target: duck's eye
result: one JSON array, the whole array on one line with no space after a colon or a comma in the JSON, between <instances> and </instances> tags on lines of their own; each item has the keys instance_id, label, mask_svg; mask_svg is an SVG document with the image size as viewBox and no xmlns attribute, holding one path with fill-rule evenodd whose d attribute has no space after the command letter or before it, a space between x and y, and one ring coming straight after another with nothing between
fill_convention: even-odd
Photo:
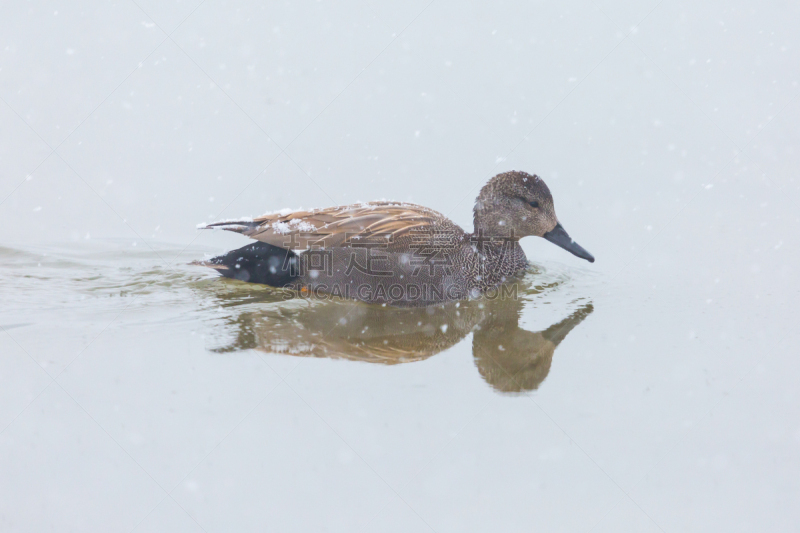
<instances>
[{"instance_id":1,"label":"duck's eye","mask_svg":"<svg viewBox=\"0 0 800 533\"><path fill-rule=\"evenodd\" d=\"M534 208L538 208L539 206L539 205L538 201L534 200L534 201L529 202L530 206Z\"/></svg>"}]
</instances>

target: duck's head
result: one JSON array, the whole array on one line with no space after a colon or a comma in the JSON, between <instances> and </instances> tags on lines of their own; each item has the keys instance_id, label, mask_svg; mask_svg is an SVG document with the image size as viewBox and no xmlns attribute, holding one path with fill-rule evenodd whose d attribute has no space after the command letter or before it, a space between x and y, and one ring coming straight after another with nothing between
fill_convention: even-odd
<instances>
[{"instance_id":1,"label":"duck's head","mask_svg":"<svg viewBox=\"0 0 800 533\"><path fill-rule=\"evenodd\" d=\"M486 236L509 237L517 239L527 236L537 236L542 237L581 258L594 262L594 257L582 247L573 241L560 223L555 213L553 198L546 184L538 176L519 171L511 171L494 176L481 190L474 206L474 223L476 232L482 231Z\"/></svg>"}]
</instances>

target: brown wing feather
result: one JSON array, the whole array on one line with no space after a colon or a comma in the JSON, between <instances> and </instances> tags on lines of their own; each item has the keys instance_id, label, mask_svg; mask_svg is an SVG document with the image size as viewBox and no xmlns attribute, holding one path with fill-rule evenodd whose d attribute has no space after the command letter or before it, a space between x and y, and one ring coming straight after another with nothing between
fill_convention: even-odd
<instances>
[{"instance_id":1,"label":"brown wing feather","mask_svg":"<svg viewBox=\"0 0 800 533\"><path fill-rule=\"evenodd\" d=\"M355 242L387 242L389 247L403 243L411 233L443 229L463 233L461 229L435 210L413 204L392 202L371 202L366 204L358 204L318 209L308 211L280 212L267 214L250 221L233 221L212 224L208 227L219 227L240 233L266 243L293 250L301 250L317 246L326 248L348 246Z\"/></svg>"}]
</instances>

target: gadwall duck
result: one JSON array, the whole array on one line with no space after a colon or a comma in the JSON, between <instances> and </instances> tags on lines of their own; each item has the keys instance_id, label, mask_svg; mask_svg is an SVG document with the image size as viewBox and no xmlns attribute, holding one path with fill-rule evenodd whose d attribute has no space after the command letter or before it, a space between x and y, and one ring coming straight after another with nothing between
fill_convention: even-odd
<instances>
[{"instance_id":1,"label":"gadwall duck","mask_svg":"<svg viewBox=\"0 0 800 533\"><path fill-rule=\"evenodd\" d=\"M257 242L200 263L229 278L297 290L324 298L351 299L398 306L422 306L494 293L503 289L506 281L522 272L529 265L518 239L528 236L539 236L592 263L595 257L571 239L556 217L552 195L541 177L513 170L495 176L481 189L474 207L474 233L467 233L445 216L429 208L409 203L382 201L309 210L287 210L266 214L254 219L242 219L203 224L199 228L220 228L249 236Z\"/></svg>"}]
</instances>

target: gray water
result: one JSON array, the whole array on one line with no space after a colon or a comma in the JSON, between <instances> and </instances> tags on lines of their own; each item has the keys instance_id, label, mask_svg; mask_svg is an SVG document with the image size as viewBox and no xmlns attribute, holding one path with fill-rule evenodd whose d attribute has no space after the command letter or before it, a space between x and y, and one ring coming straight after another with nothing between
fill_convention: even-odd
<instances>
[{"instance_id":1,"label":"gray water","mask_svg":"<svg viewBox=\"0 0 800 533\"><path fill-rule=\"evenodd\" d=\"M800 531L800 410L797 353L800 131L800 7L790 2L650 2L334 3L160 2L127 0L113 4L9 3L0 7L0 429L0 528L4 531L593 531ZM191 262L246 244L238 234L195 230L196 224L284 208L325 206L384 198L430 205L471 231L471 203L488 177L511 168L539 174L551 188L560 222L598 261L589 265L538 237L521 241L531 262L514 299L456 302L427 309L403 309L286 297L274 289L223 279Z\"/></svg>"}]
</instances>

